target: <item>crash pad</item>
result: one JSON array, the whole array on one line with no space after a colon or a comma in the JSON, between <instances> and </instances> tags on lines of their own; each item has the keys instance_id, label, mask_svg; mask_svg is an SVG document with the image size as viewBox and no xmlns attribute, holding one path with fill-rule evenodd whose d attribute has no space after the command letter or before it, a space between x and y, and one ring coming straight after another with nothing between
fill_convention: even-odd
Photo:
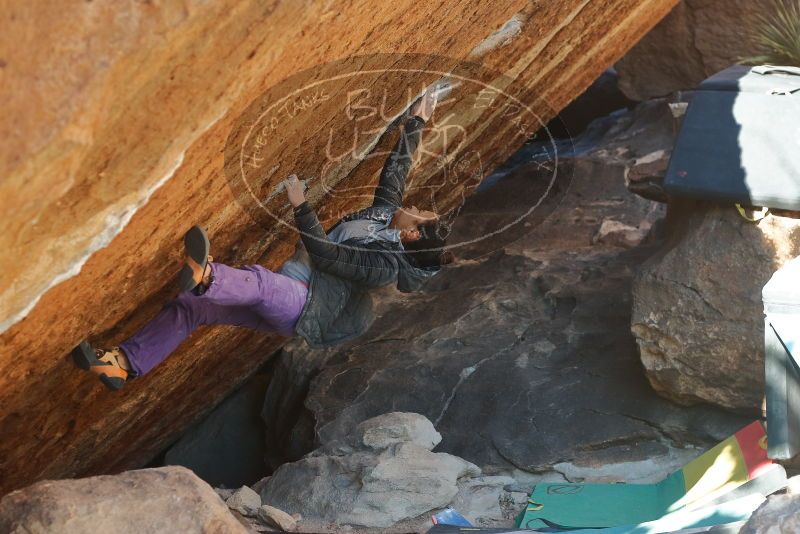
<instances>
[{"instance_id":1,"label":"crash pad","mask_svg":"<svg viewBox=\"0 0 800 534\"><path fill-rule=\"evenodd\" d=\"M482 533L489 534L523 534L553 532L570 532L550 528L533 530L514 528L493 528L463 527L438 524L428 530L426 534L478 534ZM667 534L739 534L746 521L738 521L738 522L709 526L684 529L674 531ZM597 533L607 533L608 529L593 529L589 530L572 531L578 534ZM643 531L631 531L631 534L642 534ZM654 528L660 528L657 526L650 526ZM659 530L659 533L664 532Z\"/></svg>"},{"instance_id":2,"label":"crash pad","mask_svg":"<svg viewBox=\"0 0 800 534\"><path fill-rule=\"evenodd\" d=\"M664 188L669 195L792 210L800 209L800 182L796 179L800 169L800 161L796 156L796 130L800 112L800 73L795 69L769 66L753 67L734 66L702 83L695 92L683 121L664 181Z\"/></svg>"},{"instance_id":3,"label":"crash pad","mask_svg":"<svg viewBox=\"0 0 800 534\"><path fill-rule=\"evenodd\" d=\"M766 435L762 424L756 421L725 440L657 484L579 484L545 483L534 486L528 505L519 523L519 527L532 529L549 527L568 528L601 528L640 524L655 520L682 509L695 509L707 504L765 473L775 466L766 454Z\"/></svg>"},{"instance_id":4,"label":"crash pad","mask_svg":"<svg viewBox=\"0 0 800 534\"><path fill-rule=\"evenodd\" d=\"M656 520L634 525L628 525L609 528L581 530L581 534L657 534L662 533L687 534L698 529L728 525L739 525L748 519L751 515L766 499L763 495L756 494L741 498L722 504L694 509L683 509L666 515Z\"/></svg>"}]
</instances>

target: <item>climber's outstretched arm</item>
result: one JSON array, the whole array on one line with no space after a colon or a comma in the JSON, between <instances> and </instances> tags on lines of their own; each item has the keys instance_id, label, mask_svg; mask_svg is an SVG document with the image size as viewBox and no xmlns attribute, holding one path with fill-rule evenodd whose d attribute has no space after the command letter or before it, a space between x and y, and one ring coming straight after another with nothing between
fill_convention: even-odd
<instances>
[{"instance_id":1,"label":"climber's outstretched arm","mask_svg":"<svg viewBox=\"0 0 800 534\"><path fill-rule=\"evenodd\" d=\"M406 180L413 162L413 156L420 142L422 130L426 123L421 117L413 116L408 119L392 152L387 159L381 173L379 183L375 191L373 207L385 206L395 208L401 208L405 189Z\"/></svg>"},{"instance_id":2,"label":"climber's outstretched arm","mask_svg":"<svg viewBox=\"0 0 800 534\"><path fill-rule=\"evenodd\" d=\"M406 121L399 138L392 152L387 159L382 170L379 183L376 189L372 206L379 207L400 208L402 204L408 175L413 162L413 156L421 140L421 134L426 123L431 117L437 104L439 90L435 85L429 87L425 92L413 105L409 111L409 117Z\"/></svg>"}]
</instances>

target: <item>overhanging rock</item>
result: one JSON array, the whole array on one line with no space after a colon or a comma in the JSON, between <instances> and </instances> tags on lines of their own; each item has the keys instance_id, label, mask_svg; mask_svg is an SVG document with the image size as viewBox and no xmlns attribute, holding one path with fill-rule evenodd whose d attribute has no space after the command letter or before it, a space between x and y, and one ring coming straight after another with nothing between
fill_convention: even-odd
<instances>
[{"instance_id":1,"label":"overhanging rock","mask_svg":"<svg viewBox=\"0 0 800 534\"><path fill-rule=\"evenodd\" d=\"M677 0L582 0L485 2L461 0L442 6L401 0L380 3L340 2L335 5L191 0L174 7L128 2L109 4L75 2L56 11L38 3L11 6L0 48L4 83L0 89L5 106L0 154L2 217L0 221L0 332L0 494L39 479L112 472L141 465L257 368L283 340L232 328L203 329L157 370L113 395L73 369L65 354L87 334L100 343L118 343L149 319L173 294L172 283L180 258L180 237L189 224L202 223L210 232L215 257L229 264L258 262L275 269L288 255L296 238L286 225L255 225L224 172L226 142L251 104L292 75L345 58L351 72L362 68L363 57L424 52L446 60L436 67L451 68L466 58L504 76L503 91L527 104L543 123L579 94L668 12ZM340 121L348 93L334 91L314 108L314 117L282 130L284 151L270 153L259 179L258 199L268 198L282 175L319 165L320 152L306 140ZM451 103L469 139L464 148L480 149L481 178L523 142L513 124L492 120L459 107L476 93L467 91ZM415 169L415 185L433 185L434 199L444 208L455 206L469 189L465 182L431 182L438 176L435 158L427 158ZM355 188L372 183L375 164L358 161L332 169L333 175ZM327 215L359 206L327 189L312 189L312 201ZM391 95L390 113L399 113L406 104L393 79L373 81L372 89ZM359 147L377 150L388 121L374 116ZM423 69L415 55L380 67ZM435 76L417 75L406 82L430 83Z\"/></svg>"}]
</instances>

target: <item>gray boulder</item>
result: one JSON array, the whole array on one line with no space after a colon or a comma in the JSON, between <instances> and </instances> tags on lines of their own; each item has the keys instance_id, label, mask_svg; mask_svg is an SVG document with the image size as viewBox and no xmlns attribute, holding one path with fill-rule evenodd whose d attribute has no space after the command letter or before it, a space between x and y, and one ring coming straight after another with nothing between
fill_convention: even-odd
<instances>
[{"instance_id":1,"label":"gray boulder","mask_svg":"<svg viewBox=\"0 0 800 534\"><path fill-rule=\"evenodd\" d=\"M275 527L285 531L291 531L295 529L297 522L292 516L283 511L268 505L263 505L258 509L257 516L265 525Z\"/></svg>"},{"instance_id":2,"label":"gray boulder","mask_svg":"<svg viewBox=\"0 0 800 534\"><path fill-rule=\"evenodd\" d=\"M172 532L204 534L215 533L247 534L248 530L232 515L213 489L190 471L182 467L165 467L124 472L118 475L67 480L43 481L6 495L0 502L0 532L12 534L88 534L101 533L130 534Z\"/></svg>"},{"instance_id":3,"label":"gray boulder","mask_svg":"<svg viewBox=\"0 0 800 534\"><path fill-rule=\"evenodd\" d=\"M474 465L450 454L430 452L439 433L431 433L432 425L423 423L416 414L388 414L365 422L360 428L362 443L360 448L324 447L300 461L281 466L266 483L262 491L263 502L291 513L301 513L306 519L369 527L387 527L448 505L459 492L458 483L461 478L478 476L481 470Z\"/></svg>"},{"instance_id":4,"label":"gray boulder","mask_svg":"<svg viewBox=\"0 0 800 534\"><path fill-rule=\"evenodd\" d=\"M672 204L667 227L668 239L663 248L640 269L633 286L632 328L650 384L662 395L682 404L706 402L733 409L755 411L759 409L764 391L763 349L764 327L761 288L783 263L800 253L800 220L770 215L756 224L744 220L733 206L699 202L684 201Z\"/></svg>"},{"instance_id":5,"label":"gray boulder","mask_svg":"<svg viewBox=\"0 0 800 534\"><path fill-rule=\"evenodd\" d=\"M514 525L514 519L527 505L529 486L523 492L515 491L509 487L517 485L515 479L505 476L483 476L475 478L465 479L459 483L459 491L452 503L452 507L461 513L474 525L487 528L506 528Z\"/></svg>"},{"instance_id":6,"label":"gray boulder","mask_svg":"<svg viewBox=\"0 0 800 534\"><path fill-rule=\"evenodd\" d=\"M770 496L753 514L741 531L741 534L795 534L800 532L800 496L794 492Z\"/></svg>"},{"instance_id":7,"label":"gray boulder","mask_svg":"<svg viewBox=\"0 0 800 534\"><path fill-rule=\"evenodd\" d=\"M432 423L425 417L419 414L412 413L392 412L363 422L358 426L357 431L360 441L366 447L377 450L383 450L394 444L407 442L415 444L430 451L441 442L442 437L435 429Z\"/></svg>"},{"instance_id":8,"label":"gray boulder","mask_svg":"<svg viewBox=\"0 0 800 534\"><path fill-rule=\"evenodd\" d=\"M366 466L360 477L362 486L356 497L351 511L342 513L340 521L347 524L382 527L387 527L406 519L414 518L424 513L447 506L458 493L457 481L463 477L480 475L480 469L474 465L450 454L442 453L433 453L412 443L395 444L381 453L375 466Z\"/></svg>"},{"instance_id":9,"label":"gray boulder","mask_svg":"<svg viewBox=\"0 0 800 534\"><path fill-rule=\"evenodd\" d=\"M244 486L237 490L227 499L226 503L229 508L236 511L245 516L256 516L258 510L261 505L261 499L258 493L249 487L248 486Z\"/></svg>"}]
</instances>

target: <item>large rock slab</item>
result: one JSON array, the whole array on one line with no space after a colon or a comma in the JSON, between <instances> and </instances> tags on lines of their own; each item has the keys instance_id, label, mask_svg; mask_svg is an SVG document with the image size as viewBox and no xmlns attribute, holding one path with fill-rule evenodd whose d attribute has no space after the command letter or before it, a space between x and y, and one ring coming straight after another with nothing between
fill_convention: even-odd
<instances>
[{"instance_id":1,"label":"large rock slab","mask_svg":"<svg viewBox=\"0 0 800 534\"><path fill-rule=\"evenodd\" d=\"M774 10L775 2L771 0L682 0L670 14L666 17L615 65L620 77L620 88L630 99L641 100L666 95L674 91L691 89L711 75L739 62L744 58L758 55L759 51L750 37L755 17Z\"/></svg>"},{"instance_id":2,"label":"large rock slab","mask_svg":"<svg viewBox=\"0 0 800 534\"><path fill-rule=\"evenodd\" d=\"M559 176L563 179L541 205L545 215L534 215L509 233L516 241L508 241L505 235L470 251L471 256L448 268L419 294L401 296L389 291L382 297L378 320L365 338L336 349L314 352L294 342L286 346L280 362L311 376L304 405L313 418L289 430L297 441L325 443L353 436L361 422L388 411L402 410L424 414L443 437L437 450L454 454L481 467L487 475L511 475L527 490L529 482L546 477L552 480L652 481L658 479L748 423L747 419L705 407L686 409L660 398L647 384L630 326L633 272L655 251L663 206L627 192L624 175L639 157L671 147L671 122L652 121L649 105L639 111L617 114L592 126L571 151L560 152ZM537 150L532 144L518 155L519 161L535 162L502 170L496 185L473 194L462 211L454 233L474 231L489 221L503 220L528 207L543 173L535 161ZM641 231L636 244L596 238L607 220ZM525 193L511 198L498 195L504 186ZM268 399L265 412L275 411Z\"/></svg>"},{"instance_id":3,"label":"large rock slab","mask_svg":"<svg viewBox=\"0 0 800 534\"><path fill-rule=\"evenodd\" d=\"M118 475L69 480L43 481L9 494L0 500L0 531L10 534L92 534L100 532L112 532L120 534L174 532L202 534L218 533L245 534L249 531L231 513L212 488L187 469L174 466L125 472Z\"/></svg>"},{"instance_id":4,"label":"large rock slab","mask_svg":"<svg viewBox=\"0 0 800 534\"><path fill-rule=\"evenodd\" d=\"M225 143L245 109L279 83L308 68L344 58L338 65L350 72L367 71L365 59L392 50L376 67L406 69L409 84L431 83L436 76L419 75L419 68L449 69L466 58L507 76L502 89L531 108L543 123L580 93L666 14L677 0L560 0L551 2L458 0L445 5L404 0L379 3L351 0L331 4L226 0L158 4L127 1L110 4L72 0L56 10L44 3L20 3L7 9L2 41L0 100L6 103L0 130L0 213L0 333L0 494L39 479L107 472L143 465L252 373L284 340L231 328L203 328L159 369L114 395L74 369L65 354L86 335L101 344L113 344L129 336L175 295L172 284L180 257L180 236L190 224L201 223L209 230L216 258L232 264L259 262L273 269L288 257L297 236L278 222L266 228L252 224L224 174ZM324 162L325 147L307 141L339 125L354 127L346 118L348 87L341 85L304 113L271 148L259 184L265 197L289 172L311 173ZM465 108L479 92L476 87L466 99L454 101L455 117L470 135L460 151L481 153L479 179L522 144L527 131L499 116L488 118ZM383 147L376 145L394 114L406 107L408 95L392 77L376 77L369 87L375 105L388 95L384 110L358 122L359 154L378 156ZM431 184L441 208L453 207L466 194L468 173L454 182L435 182L439 160L430 158L419 165L413 180L422 188L411 201L429 206ZM374 186L376 158L334 166L333 172L349 187ZM312 190L317 207L327 214L361 207L362 198L339 198L315 184ZM336 143L351 144L353 135L334 135Z\"/></svg>"},{"instance_id":5,"label":"large rock slab","mask_svg":"<svg viewBox=\"0 0 800 534\"><path fill-rule=\"evenodd\" d=\"M292 513L300 513L306 520L372 527L390 527L400 522L414 519L424 513L446 507L459 493L459 479L480 476L480 468L451 454L430 452L432 445L419 446L414 437L424 417L414 414L393 413L365 421L362 426L383 435L394 434L398 439L385 441L382 447L375 442L363 443L363 437L330 442L302 460L280 466L262 488L262 499L264 503ZM348 441L352 447L343 446Z\"/></svg>"},{"instance_id":6,"label":"large rock slab","mask_svg":"<svg viewBox=\"0 0 800 534\"><path fill-rule=\"evenodd\" d=\"M761 290L776 269L800 253L800 220L771 215L755 224L741 217L734 206L699 202L683 201L672 206L667 228L668 240L663 249L642 267L634 283L632 326L648 378L655 389L665 396L683 404L709 402L723 407L756 413L760 408L764 392L764 326Z\"/></svg>"}]
</instances>

